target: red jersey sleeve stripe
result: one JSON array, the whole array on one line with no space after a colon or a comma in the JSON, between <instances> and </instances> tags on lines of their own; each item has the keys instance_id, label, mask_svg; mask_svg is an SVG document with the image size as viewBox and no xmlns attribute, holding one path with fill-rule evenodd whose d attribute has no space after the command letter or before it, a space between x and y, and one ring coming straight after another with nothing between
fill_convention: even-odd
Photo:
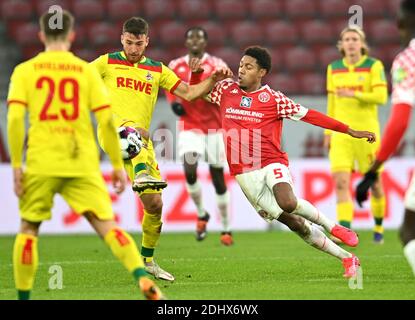
<instances>
[{"instance_id":1,"label":"red jersey sleeve stripe","mask_svg":"<svg viewBox=\"0 0 415 320\"><path fill-rule=\"evenodd\" d=\"M182 80L179 79L174 86L170 89L170 93L174 94L174 92L178 86L179 86L182 81Z\"/></svg>"},{"instance_id":2,"label":"red jersey sleeve stripe","mask_svg":"<svg viewBox=\"0 0 415 320\"><path fill-rule=\"evenodd\" d=\"M92 112L96 112L107 108L110 108L110 105L104 105L102 106L97 107L91 110L94 111Z\"/></svg>"},{"instance_id":3,"label":"red jersey sleeve stripe","mask_svg":"<svg viewBox=\"0 0 415 320\"><path fill-rule=\"evenodd\" d=\"M19 100L10 100L8 101L7 102L7 106L8 106L12 103L21 104L26 107L27 107L27 103L23 101Z\"/></svg>"}]
</instances>

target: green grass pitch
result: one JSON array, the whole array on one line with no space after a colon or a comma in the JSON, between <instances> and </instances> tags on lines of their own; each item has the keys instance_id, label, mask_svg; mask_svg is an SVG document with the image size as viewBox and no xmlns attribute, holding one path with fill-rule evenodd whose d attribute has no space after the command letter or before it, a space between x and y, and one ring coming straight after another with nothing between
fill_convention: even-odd
<instances>
[{"instance_id":1,"label":"green grass pitch","mask_svg":"<svg viewBox=\"0 0 415 320\"><path fill-rule=\"evenodd\" d=\"M169 299L177 300L188 299L192 300L207 299L268 299L415 299L415 279L404 257L396 231L386 231L384 245L374 245L371 240L371 231L359 232L361 242L357 249L351 249L361 260L363 272L363 289L350 289L347 280L342 278L343 270L340 261L306 245L300 238L289 232L270 231L266 232L234 232L235 246L225 247L219 244L219 233L210 233L203 242L196 242L192 233L166 233L162 235L156 257L161 266L176 275L175 283L168 283L160 280L156 281ZM54 236L45 235L40 238L39 247L40 263L34 288L31 298L36 299L143 299L135 285L133 279L122 267L99 238L93 235L76 235ZM0 240L0 299L15 299L16 295L13 283L11 261L13 237L4 235ZM63 271L63 289L49 290L48 283L53 275L48 272L51 265L60 265ZM139 235L133 234L136 240L140 239Z\"/></svg>"}]
</instances>

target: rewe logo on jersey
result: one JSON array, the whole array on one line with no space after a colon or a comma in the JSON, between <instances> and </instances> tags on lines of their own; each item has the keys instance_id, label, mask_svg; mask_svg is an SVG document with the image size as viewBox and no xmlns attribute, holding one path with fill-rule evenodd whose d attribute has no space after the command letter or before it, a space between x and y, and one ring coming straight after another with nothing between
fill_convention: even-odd
<instances>
[{"instance_id":1,"label":"rewe logo on jersey","mask_svg":"<svg viewBox=\"0 0 415 320\"><path fill-rule=\"evenodd\" d=\"M130 78L118 77L116 79L116 84L118 88L122 87L132 89L138 91L143 92L146 94L150 95L152 90L152 85L153 84L144 82L134 79Z\"/></svg>"},{"instance_id":2,"label":"rewe logo on jersey","mask_svg":"<svg viewBox=\"0 0 415 320\"><path fill-rule=\"evenodd\" d=\"M240 104L240 107L249 108L251 107L252 102L252 98L244 96L242 96Z\"/></svg>"}]
</instances>

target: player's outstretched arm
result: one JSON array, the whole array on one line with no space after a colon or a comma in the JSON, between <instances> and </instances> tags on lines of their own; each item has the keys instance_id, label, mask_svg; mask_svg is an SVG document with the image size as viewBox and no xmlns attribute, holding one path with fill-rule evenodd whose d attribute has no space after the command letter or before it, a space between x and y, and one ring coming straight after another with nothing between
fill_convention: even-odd
<instances>
[{"instance_id":1,"label":"player's outstretched arm","mask_svg":"<svg viewBox=\"0 0 415 320\"><path fill-rule=\"evenodd\" d=\"M191 85L181 82L178 86L173 93L178 96L188 101L193 101L204 96L210 92L213 88L216 82L223 80L227 78L231 78L233 75L232 71L228 68L221 68L216 70L213 74L203 81L197 84Z\"/></svg>"},{"instance_id":2,"label":"player's outstretched arm","mask_svg":"<svg viewBox=\"0 0 415 320\"><path fill-rule=\"evenodd\" d=\"M21 104L20 102L9 102L8 115L7 121L8 142L11 159L11 163L13 168L14 191L17 197L21 197L24 193L23 184L23 176L22 161L24 149L25 131L25 122L26 106Z\"/></svg>"},{"instance_id":3,"label":"player's outstretched arm","mask_svg":"<svg viewBox=\"0 0 415 320\"><path fill-rule=\"evenodd\" d=\"M379 169L386 160L394 153L406 131L411 117L412 108L409 104L401 103L393 106L391 116L385 128L381 146L374 162L369 170L365 174L363 180L356 186L356 200L361 207L362 203L368 199L368 191L373 184L377 181Z\"/></svg>"},{"instance_id":4,"label":"player's outstretched arm","mask_svg":"<svg viewBox=\"0 0 415 320\"><path fill-rule=\"evenodd\" d=\"M301 118L302 121L321 127L327 129L347 134L355 138L366 138L369 143L372 143L376 141L376 137L374 133L366 131L357 131L352 129L347 125L337 120L317 111L309 108L305 116Z\"/></svg>"}]
</instances>

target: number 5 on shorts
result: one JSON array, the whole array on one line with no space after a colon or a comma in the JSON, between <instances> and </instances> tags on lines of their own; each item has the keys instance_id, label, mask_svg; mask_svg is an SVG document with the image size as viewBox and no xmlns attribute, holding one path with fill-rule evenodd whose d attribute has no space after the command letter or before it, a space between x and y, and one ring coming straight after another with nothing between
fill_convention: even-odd
<instances>
[{"instance_id":1,"label":"number 5 on shorts","mask_svg":"<svg viewBox=\"0 0 415 320\"><path fill-rule=\"evenodd\" d=\"M282 170L281 168L278 168L274 169L274 175L275 179L279 179L283 177L283 174L281 170Z\"/></svg>"}]
</instances>

